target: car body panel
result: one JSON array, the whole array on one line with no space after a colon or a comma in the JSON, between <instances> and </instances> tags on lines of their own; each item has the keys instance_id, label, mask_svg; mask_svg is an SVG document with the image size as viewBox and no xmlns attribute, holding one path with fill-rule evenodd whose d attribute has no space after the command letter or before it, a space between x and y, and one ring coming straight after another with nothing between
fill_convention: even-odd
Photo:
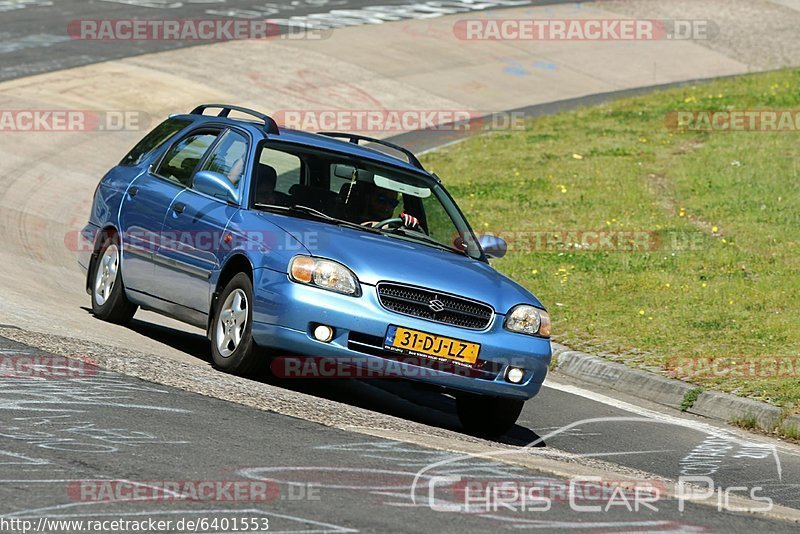
<instances>
[{"instance_id":1,"label":"car body panel","mask_svg":"<svg viewBox=\"0 0 800 534\"><path fill-rule=\"evenodd\" d=\"M525 302L544 309L540 302L521 286L498 272L487 263L460 254L411 241L342 227L322 222L312 221L281 215L272 215L280 226L301 242L312 255L334 260L344 264L356 273L362 283L374 285L382 281L388 281L426 287L434 290L457 295L487 303L503 315L515 305Z\"/></svg>"},{"instance_id":2,"label":"car body panel","mask_svg":"<svg viewBox=\"0 0 800 534\"><path fill-rule=\"evenodd\" d=\"M178 194L167 211L161 231L161 243L155 254L154 280L157 285L154 293L167 300L204 313L208 311L210 304L208 287L211 274L221 269L220 254L228 224L239 208L184 188ZM174 209L177 203L185 207L181 214Z\"/></svg>"}]
</instances>

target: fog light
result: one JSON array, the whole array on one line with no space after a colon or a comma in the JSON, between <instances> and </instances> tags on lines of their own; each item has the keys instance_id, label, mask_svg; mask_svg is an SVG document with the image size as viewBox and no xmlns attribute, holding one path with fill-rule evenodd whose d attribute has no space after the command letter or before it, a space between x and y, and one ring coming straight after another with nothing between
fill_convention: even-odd
<instances>
[{"instance_id":1,"label":"fog light","mask_svg":"<svg viewBox=\"0 0 800 534\"><path fill-rule=\"evenodd\" d=\"M510 367L506 374L506 379L510 382L515 384L519 384L523 380L524 374L524 370L520 368Z\"/></svg>"},{"instance_id":2,"label":"fog light","mask_svg":"<svg viewBox=\"0 0 800 534\"><path fill-rule=\"evenodd\" d=\"M329 342L333 337L334 332L332 328L328 326L324 325L319 325L314 328L313 334L316 340L323 342Z\"/></svg>"}]
</instances>

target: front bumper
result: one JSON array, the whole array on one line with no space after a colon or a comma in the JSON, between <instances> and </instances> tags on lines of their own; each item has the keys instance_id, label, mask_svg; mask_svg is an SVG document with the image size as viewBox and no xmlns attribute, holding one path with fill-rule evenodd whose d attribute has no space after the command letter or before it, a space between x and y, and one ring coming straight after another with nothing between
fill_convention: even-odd
<instances>
[{"instance_id":1,"label":"front bumper","mask_svg":"<svg viewBox=\"0 0 800 534\"><path fill-rule=\"evenodd\" d=\"M496 315L487 330L475 331L390 312L380 304L375 287L362 284L363 295L352 297L292 282L285 274L262 268L254 271L254 318L253 333L256 343L292 354L324 358L345 359L374 369L389 361L391 369L399 371L399 376L460 391L525 400L537 394L546 376L552 353L549 340L510 332L503 328L504 315ZM481 344L479 362L465 377L465 368L458 368L456 372L410 363L383 349L381 344L389 325L396 325L433 334ZM316 341L311 332L318 323L334 328L334 338L329 342ZM509 365L526 369L522 382L514 385L504 378Z\"/></svg>"}]
</instances>

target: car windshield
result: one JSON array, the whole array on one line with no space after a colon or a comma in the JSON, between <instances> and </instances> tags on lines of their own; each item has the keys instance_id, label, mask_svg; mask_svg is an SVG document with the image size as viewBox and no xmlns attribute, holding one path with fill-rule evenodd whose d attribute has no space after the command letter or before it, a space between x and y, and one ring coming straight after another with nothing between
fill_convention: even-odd
<instances>
[{"instance_id":1,"label":"car windshield","mask_svg":"<svg viewBox=\"0 0 800 534\"><path fill-rule=\"evenodd\" d=\"M378 231L399 240L411 241L479 259L482 254L472 231L452 199L440 184L428 176L353 159L346 156L291 147L282 147L274 145L262 146L254 172L254 205L256 209L289 212L298 216L315 218L334 224L340 224L369 231Z\"/></svg>"}]
</instances>

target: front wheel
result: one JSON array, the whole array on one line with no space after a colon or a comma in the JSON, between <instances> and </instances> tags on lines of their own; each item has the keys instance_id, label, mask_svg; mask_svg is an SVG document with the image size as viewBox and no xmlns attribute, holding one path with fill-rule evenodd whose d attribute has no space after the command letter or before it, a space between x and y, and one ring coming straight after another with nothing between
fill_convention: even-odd
<instances>
[{"instance_id":1,"label":"front wheel","mask_svg":"<svg viewBox=\"0 0 800 534\"><path fill-rule=\"evenodd\" d=\"M253 312L252 308L253 296L253 289L251 279L244 273L238 273L227 284L218 298L218 304L215 308L213 323L211 329L211 344L213 363L215 367L223 371L243 375L254 374L259 371L263 363L252 336L252 328Z\"/></svg>"},{"instance_id":2,"label":"front wheel","mask_svg":"<svg viewBox=\"0 0 800 534\"><path fill-rule=\"evenodd\" d=\"M101 320L119 324L126 324L132 319L137 309L136 305L130 302L125 294L120 267L121 261L119 241L113 235L105 238L96 261L94 262L91 280L92 313Z\"/></svg>"},{"instance_id":3,"label":"front wheel","mask_svg":"<svg viewBox=\"0 0 800 534\"><path fill-rule=\"evenodd\" d=\"M458 417L465 431L469 433L484 437L493 438L504 434L514 426L524 405L524 400L500 398L462 393L456 396Z\"/></svg>"}]
</instances>

